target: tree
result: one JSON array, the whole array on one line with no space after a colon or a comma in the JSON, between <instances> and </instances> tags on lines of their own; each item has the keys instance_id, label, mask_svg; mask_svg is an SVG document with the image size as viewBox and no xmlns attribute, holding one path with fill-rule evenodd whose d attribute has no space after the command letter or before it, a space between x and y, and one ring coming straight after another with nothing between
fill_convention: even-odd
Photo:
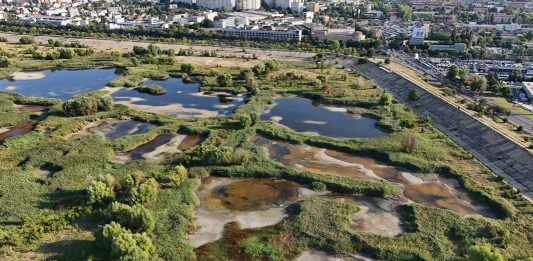
<instances>
[{"instance_id":1,"label":"tree","mask_svg":"<svg viewBox=\"0 0 533 261\"><path fill-rule=\"evenodd\" d=\"M250 116L246 114L240 116L239 121L242 128L247 128L251 126L253 122Z\"/></svg>"},{"instance_id":2,"label":"tree","mask_svg":"<svg viewBox=\"0 0 533 261\"><path fill-rule=\"evenodd\" d=\"M171 174L169 178L172 185L175 187L179 186L182 182L188 178L188 171L184 166L180 164L181 165L177 165L175 169L175 172Z\"/></svg>"},{"instance_id":3,"label":"tree","mask_svg":"<svg viewBox=\"0 0 533 261\"><path fill-rule=\"evenodd\" d=\"M232 76L230 74L224 73L225 74L220 74L217 78L217 82L219 86L225 87L229 87L233 86Z\"/></svg>"},{"instance_id":4,"label":"tree","mask_svg":"<svg viewBox=\"0 0 533 261\"><path fill-rule=\"evenodd\" d=\"M504 87L500 88L500 93L503 97L508 98L512 96L512 91L510 87Z\"/></svg>"},{"instance_id":5,"label":"tree","mask_svg":"<svg viewBox=\"0 0 533 261\"><path fill-rule=\"evenodd\" d=\"M452 64L448 70L447 75L446 77L450 80L453 81L458 77L459 73L459 67L457 65L453 64L453 66Z\"/></svg>"},{"instance_id":6,"label":"tree","mask_svg":"<svg viewBox=\"0 0 533 261\"><path fill-rule=\"evenodd\" d=\"M500 93L501 89L501 82L500 82L496 73L490 73L484 78L486 78L487 84L487 89L494 94Z\"/></svg>"},{"instance_id":7,"label":"tree","mask_svg":"<svg viewBox=\"0 0 533 261\"><path fill-rule=\"evenodd\" d=\"M504 261L505 259L498 249L496 249L492 246L490 244L484 243L483 244L479 244L475 245L469 247L467 251L466 258L467 261Z\"/></svg>"},{"instance_id":8,"label":"tree","mask_svg":"<svg viewBox=\"0 0 533 261\"><path fill-rule=\"evenodd\" d=\"M110 215L112 220L117 222L121 225L135 232L148 232L152 231L155 226L155 220L151 212L142 205L138 205L130 206L116 201L111 204L110 209Z\"/></svg>"},{"instance_id":9,"label":"tree","mask_svg":"<svg viewBox=\"0 0 533 261\"><path fill-rule=\"evenodd\" d=\"M59 51L59 55L60 59L72 59L75 55L76 53L71 49L60 49Z\"/></svg>"},{"instance_id":10,"label":"tree","mask_svg":"<svg viewBox=\"0 0 533 261\"><path fill-rule=\"evenodd\" d=\"M100 176L95 180L93 180L86 190L88 195L88 204L103 204L112 200L115 198L115 193L114 189L115 181L114 177L110 175Z\"/></svg>"},{"instance_id":11,"label":"tree","mask_svg":"<svg viewBox=\"0 0 533 261\"><path fill-rule=\"evenodd\" d=\"M149 44L147 49L148 53L154 56L156 56L160 54L161 52L161 48L153 44Z\"/></svg>"},{"instance_id":12,"label":"tree","mask_svg":"<svg viewBox=\"0 0 533 261\"><path fill-rule=\"evenodd\" d=\"M145 56L148 52L149 51L145 48L140 46L134 46L133 49L134 54L140 56Z\"/></svg>"},{"instance_id":13,"label":"tree","mask_svg":"<svg viewBox=\"0 0 533 261\"><path fill-rule=\"evenodd\" d=\"M180 67L181 71L182 71L188 74L189 74L193 73L196 69L194 65L186 63L183 64L182 63Z\"/></svg>"},{"instance_id":14,"label":"tree","mask_svg":"<svg viewBox=\"0 0 533 261\"><path fill-rule=\"evenodd\" d=\"M384 60L385 64L390 64L391 61L390 58L385 58L385 62Z\"/></svg>"},{"instance_id":15,"label":"tree","mask_svg":"<svg viewBox=\"0 0 533 261\"><path fill-rule=\"evenodd\" d=\"M251 85L253 84L254 76L253 72L249 69L242 69L240 73L240 78L241 80L245 80L247 84Z\"/></svg>"},{"instance_id":16,"label":"tree","mask_svg":"<svg viewBox=\"0 0 533 261\"><path fill-rule=\"evenodd\" d=\"M379 103L379 104L383 106L388 107L392 106L392 104L393 98L391 94L387 92L384 92L380 98Z\"/></svg>"},{"instance_id":17,"label":"tree","mask_svg":"<svg viewBox=\"0 0 533 261\"><path fill-rule=\"evenodd\" d=\"M398 11L399 17L406 21L411 20L411 19L413 15L413 8L410 6L406 4L401 4L399 5L398 6Z\"/></svg>"},{"instance_id":18,"label":"tree","mask_svg":"<svg viewBox=\"0 0 533 261\"><path fill-rule=\"evenodd\" d=\"M482 93L487 89L487 83L485 79L476 75L472 81L471 80L470 88L472 91Z\"/></svg>"},{"instance_id":19,"label":"tree","mask_svg":"<svg viewBox=\"0 0 533 261\"><path fill-rule=\"evenodd\" d=\"M157 197L158 189L158 184L156 180L152 178L151 178L146 181L146 182L141 184L138 186L133 188L131 192L131 199L133 203L138 204L150 204L154 202Z\"/></svg>"},{"instance_id":20,"label":"tree","mask_svg":"<svg viewBox=\"0 0 533 261\"><path fill-rule=\"evenodd\" d=\"M3 56L1 57L0 58L0 68L5 68L9 67L10 63L9 59L7 57Z\"/></svg>"},{"instance_id":21,"label":"tree","mask_svg":"<svg viewBox=\"0 0 533 261\"><path fill-rule=\"evenodd\" d=\"M24 44L33 44L34 42L34 38L33 38L29 36L23 36L19 39L19 43Z\"/></svg>"},{"instance_id":22,"label":"tree","mask_svg":"<svg viewBox=\"0 0 533 261\"><path fill-rule=\"evenodd\" d=\"M269 72L277 71L279 67L279 61L275 60L269 60L265 62L265 68L266 74L271 73Z\"/></svg>"},{"instance_id":23,"label":"tree","mask_svg":"<svg viewBox=\"0 0 533 261\"><path fill-rule=\"evenodd\" d=\"M138 260L152 260L155 250L152 241L148 235L144 233L135 234L128 230L122 227L117 222L112 222L103 227L101 237L105 248L110 250L110 255L112 259L117 260L129 261Z\"/></svg>"},{"instance_id":24,"label":"tree","mask_svg":"<svg viewBox=\"0 0 533 261\"><path fill-rule=\"evenodd\" d=\"M256 113L252 113L251 115L250 113L250 117L252 121L252 126L258 124L260 121L260 114Z\"/></svg>"}]
</instances>

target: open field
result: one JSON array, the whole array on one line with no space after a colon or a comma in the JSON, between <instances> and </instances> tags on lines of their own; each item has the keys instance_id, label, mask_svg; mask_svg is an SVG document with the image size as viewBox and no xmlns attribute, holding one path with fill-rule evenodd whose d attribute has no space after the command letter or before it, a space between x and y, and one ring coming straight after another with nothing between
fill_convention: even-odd
<instances>
[{"instance_id":1,"label":"open field","mask_svg":"<svg viewBox=\"0 0 533 261\"><path fill-rule=\"evenodd\" d=\"M204 52L216 52L222 56L229 56L250 58L254 55L260 60L277 59L287 61L302 61L313 57L316 53L308 52L304 52L285 50L270 50L250 48L247 49L235 47L219 47L211 46L191 45L164 43L156 43L164 49L174 49L177 53L180 49L187 50L190 48L199 53ZM75 38L71 38L52 36L35 36L35 41L46 43L50 39L59 40L65 42L79 42L100 50L111 50L123 52L131 51L134 45L146 47L151 43L134 41L122 41L98 39ZM7 38L9 42L17 42L22 35L0 32L0 36ZM226 65L240 66L240 62L236 63L239 59L231 60Z\"/></svg>"}]
</instances>

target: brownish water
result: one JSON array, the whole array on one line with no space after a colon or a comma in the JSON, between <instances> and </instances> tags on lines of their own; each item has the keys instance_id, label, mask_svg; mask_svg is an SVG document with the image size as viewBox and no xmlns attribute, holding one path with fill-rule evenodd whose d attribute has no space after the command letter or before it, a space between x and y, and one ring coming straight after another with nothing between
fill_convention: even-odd
<instances>
[{"instance_id":1,"label":"brownish water","mask_svg":"<svg viewBox=\"0 0 533 261\"><path fill-rule=\"evenodd\" d=\"M47 110L48 110L49 106L35 105L15 105L20 111L31 112L37 112L37 113L41 112L41 113Z\"/></svg>"},{"instance_id":2,"label":"brownish water","mask_svg":"<svg viewBox=\"0 0 533 261\"><path fill-rule=\"evenodd\" d=\"M30 120L28 121L23 123L15 126L6 128L2 131L2 129L0 129L0 142L1 142L10 137L18 136L29 132L33 130L38 122L37 120Z\"/></svg>"},{"instance_id":3,"label":"brownish water","mask_svg":"<svg viewBox=\"0 0 533 261\"><path fill-rule=\"evenodd\" d=\"M466 216L473 215L481 215L489 217L495 217L487 207L476 203L467 197L456 180L444 178L434 174L420 177L394 167L388 166L371 158L357 156L346 153L304 145L295 145L284 142L270 140L256 135L251 141L267 150L269 157L286 165L291 166L307 171L322 174L348 176L359 178L384 179L399 184L404 188L403 193L408 199L417 203L429 206L452 210Z\"/></svg>"},{"instance_id":4,"label":"brownish water","mask_svg":"<svg viewBox=\"0 0 533 261\"><path fill-rule=\"evenodd\" d=\"M205 178L197 193L201 205L196 210L196 223L198 230L189 237L189 241L193 247L198 247L221 238L226 224L236 222L241 229L259 228L273 225L278 223L287 217L286 208L292 202L310 197L316 196L320 194L304 188L293 182L285 180L263 179L252 179L218 178Z\"/></svg>"},{"instance_id":5,"label":"brownish water","mask_svg":"<svg viewBox=\"0 0 533 261\"><path fill-rule=\"evenodd\" d=\"M243 180L220 187L214 190L212 197L214 200L209 203L213 204L216 200L221 205L228 209L241 211L260 210L264 210L274 206L279 206L285 203L296 200L298 193L299 184L285 180Z\"/></svg>"},{"instance_id":6,"label":"brownish water","mask_svg":"<svg viewBox=\"0 0 533 261\"><path fill-rule=\"evenodd\" d=\"M201 143L202 141L202 140L201 136L197 135L187 135L182 141L178 147L179 150L184 151L188 150L193 147Z\"/></svg>"}]
</instances>

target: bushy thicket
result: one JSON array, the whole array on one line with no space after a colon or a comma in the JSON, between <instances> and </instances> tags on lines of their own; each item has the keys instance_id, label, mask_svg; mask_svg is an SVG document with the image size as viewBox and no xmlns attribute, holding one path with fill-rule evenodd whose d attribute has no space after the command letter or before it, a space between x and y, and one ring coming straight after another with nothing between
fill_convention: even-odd
<instances>
[{"instance_id":1,"label":"bushy thicket","mask_svg":"<svg viewBox=\"0 0 533 261\"><path fill-rule=\"evenodd\" d=\"M166 93L166 89L163 87L156 85L147 85L149 86L144 86L136 87L135 90L139 91L137 92L145 93L153 95L162 95Z\"/></svg>"},{"instance_id":2,"label":"bushy thicket","mask_svg":"<svg viewBox=\"0 0 533 261\"><path fill-rule=\"evenodd\" d=\"M106 111L110 111L113 107L113 103L112 98L107 95L97 94L99 93L89 94L79 95L69 100L63 104L63 109L66 115L71 117L80 116L92 115L98 112Z\"/></svg>"}]
</instances>

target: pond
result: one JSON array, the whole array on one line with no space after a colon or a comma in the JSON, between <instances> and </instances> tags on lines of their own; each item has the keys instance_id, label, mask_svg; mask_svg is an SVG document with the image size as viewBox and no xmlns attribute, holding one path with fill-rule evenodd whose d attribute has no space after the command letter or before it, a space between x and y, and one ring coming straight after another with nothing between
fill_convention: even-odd
<instances>
[{"instance_id":1,"label":"pond","mask_svg":"<svg viewBox=\"0 0 533 261\"><path fill-rule=\"evenodd\" d=\"M198 247L221 238L226 224L233 222L237 222L241 229L255 228L264 227L276 224L287 217L286 207L293 202L321 194L302 187L298 184L292 181L273 179L254 179L218 178L206 178L199 189L197 195L200 200L200 205L196 211L196 223L198 230L189 237L189 241L193 247Z\"/></svg>"},{"instance_id":2,"label":"pond","mask_svg":"<svg viewBox=\"0 0 533 261\"><path fill-rule=\"evenodd\" d=\"M158 161L163 160L166 156L181 153L193 147L201 142L201 137L198 135L165 134L164 134L156 137L156 138L129 151L123 152L116 152L113 157L116 161L124 162L132 160L143 160Z\"/></svg>"},{"instance_id":3,"label":"pond","mask_svg":"<svg viewBox=\"0 0 533 261\"><path fill-rule=\"evenodd\" d=\"M261 117L262 120L273 120L296 131L316 133L325 136L340 138L372 138L386 135L388 133L376 127L377 120L362 116L357 117L349 114L347 107L342 107L326 106L309 99L300 97L289 97L285 98L276 98L274 107L266 111Z\"/></svg>"},{"instance_id":4,"label":"pond","mask_svg":"<svg viewBox=\"0 0 533 261\"><path fill-rule=\"evenodd\" d=\"M29 132L33 130L38 122L38 120L30 120L28 121L15 126L10 127L0 128L0 144L2 144L5 139L12 137L18 136Z\"/></svg>"},{"instance_id":5,"label":"pond","mask_svg":"<svg viewBox=\"0 0 533 261\"><path fill-rule=\"evenodd\" d=\"M403 195L407 201L411 201L428 206L452 210L464 216L480 215L488 217L495 217L494 213L486 206L471 200L462 189L457 180L443 177L435 174L428 174L419 176L385 164L374 159L306 145L295 145L279 141L275 141L258 136L254 136L252 140L255 144L265 149L270 158L286 165L295 167L302 170L320 174L346 176L367 179L386 180L400 185L403 189Z\"/></svg>"},{"instance_id":6,"label":"pond","mask_svg":"<svg viewBox=\"0 0 533 261\"><path fill-rule=\"evenodd\" d=\"M105 137L110 140L114 140L123 136L128 135L132 135L145 133L158 126L152 124L131 120L122 120L110 118L88 123L84 130L77 133L71 135L70 138L77 138L85 135L94 134L99 134Z\"/></svg>"},{"instance_id":7,"label":"pond","mask_svg":"<svg viewBox=\"0 0 533 261\"><path fill-rule=\"evenodd\" d=\"M182 79L178 78L171 78L163 81L149 80L144 82L142 86L157 85L166 88L166 93L161 95L153 95L139 92L133 88L105 88L112 93L111 95L115 103L126 105L134 109L173 116L180 117L205 117L230 116L236 108L242 104L244 99L242 95L236 97L226 93L215 93L199 92L200 85L196 83L184 83Z\"/></svg>"},{"instance_id":8,"label":"pond","mask_svg":"<svg viewBox=\"0 0 533 261\"><path fill-rule=\"evenodd\" d=\"M69 99L76 95L93 90L101 89L110 81L116 78L115 69L86 69L84 70L48 70L33 72L18 72L13 74L10 78L0 80L0 91L5 91L14 92L26 96L50 98L60 99L64 101Z\"/></svg>"}]
</instances>

